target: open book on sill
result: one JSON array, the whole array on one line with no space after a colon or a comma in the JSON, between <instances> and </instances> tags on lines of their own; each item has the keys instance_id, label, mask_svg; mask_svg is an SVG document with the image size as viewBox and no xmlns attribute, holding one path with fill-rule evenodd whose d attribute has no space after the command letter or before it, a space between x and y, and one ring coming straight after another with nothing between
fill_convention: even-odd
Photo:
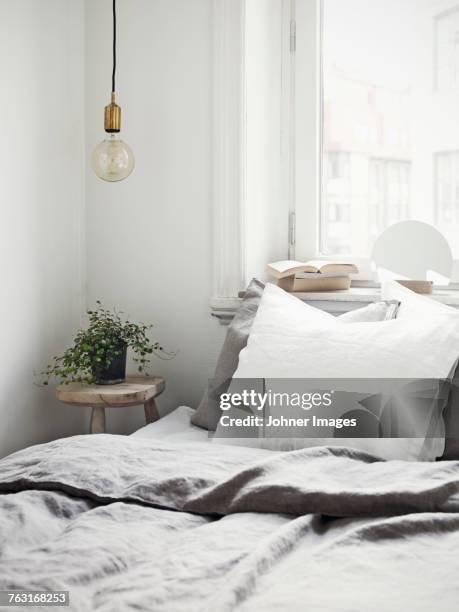
<instances>
[{"instance_id":1,"label":"open book on sill","mask_svg":"<svg viewBox=\"0 0 459 612\"><path fill-rule=\"evenodd\" d=\"M267 273L274 278L279 279L290 277L295 275L307 273L325 275L336 275L336 273L348 274L357 274L359 270L355 264L346 262L319 260L312 260L305 262L301 262L293 260L285 260L271 263L267 265Z\"/></svg>"},{"instance_id":2,"label":"open book on sill","mask_svg":"<svg viewBox=\"0 0 459 612\"><path fill-rule=\"evenodd\" d=\"M320 292L331 291L348 290L351 285L351 279L349 275L343 274L337 274L333 275L325 274L310 274L310 278L304 274L301 276L291 276L284 278L277 279L277 285L286 291L291 292Z\"/></svg>"},{"instance_id":3,"label":"open book on sill","mask_svg":"<svg viewBox=\"0 0 459 612\"><path fill-rule=\"evenodd\" d=\"M358 268L354 264L345 262L333 261L312 260L307 262L302 262L287 260L272 263L267 265L267 273L277 281L278 286L287 291L292 292L316 292L346 290L350 288L351 284L350 274L358 274Z\"/></svg>"}]
</instances>

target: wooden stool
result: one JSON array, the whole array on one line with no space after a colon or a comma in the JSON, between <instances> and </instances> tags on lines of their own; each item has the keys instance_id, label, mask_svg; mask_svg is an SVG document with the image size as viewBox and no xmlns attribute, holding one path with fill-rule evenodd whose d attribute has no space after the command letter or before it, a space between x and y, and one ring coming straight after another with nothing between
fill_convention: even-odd
<instances>
[{"instance_id":1,"label":"wooden stool","mask_svg":"<svg viewBox=\"0 0 459 612\"><path fill-rule=\"evenodd\" d=\"M82 383L73 383L58 386L56 390L57 399L69 405L88 407L92 408L90 427L90 433L105 433L105 408L129 407L143 404L147 424L158 420L159 416L155 400L163 391L165 387L165 380L160 377L127 377L123 383L112 385L90 385Z\"/></svg>"}]
</instances>

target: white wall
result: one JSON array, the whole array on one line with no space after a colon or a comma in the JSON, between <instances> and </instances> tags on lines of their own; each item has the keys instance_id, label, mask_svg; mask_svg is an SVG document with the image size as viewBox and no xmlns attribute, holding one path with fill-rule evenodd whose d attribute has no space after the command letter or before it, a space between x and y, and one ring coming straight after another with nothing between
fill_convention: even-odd
<instances>
[{"instance_id":1,"label":"white wall","mask_svg":"<svg viewBox=\"0 0 459 612\"><path fill-rule=\"evenodd\" d=\"M85 415L81 411L60 405L54 400L51 390L41 389L33 385L33 371L46 365L47 360L67 345L79 323L81 303L81 220L84 193L83 158L83 37L84 5L78 0L0 0L0 110L2 122L2 143L0 147L0 202L2 214L0 228L0 261L2 296L0 304L1 333L0 352L0 456L26 445L82 431Z\"/></svg>"},{"instance_id":2,"label":"white wall","mask_svg":"<svg viewBox=\"0 0 459 612\"><path fill-rule=\"evenodd\" d=\"M180 352L171 362L154 361L152 372L166 376L167 388L159 403L161 411L166 412L180 404L197 405L208 378L212 373L225 330L209 314L208 301L211 295L211 101L212 97L211 0L118 0L118 53L117 100L123 111L123 138L133 147L137 166L129 179L117 184L105 183L97 179L87 163L86 196L87 279L88 306L100 298L107 307L118 306L134 318L155 324L155 335L165 346ZM88 160L92 149L103 137L103 107L109 102L111 65L111 0L87 0L86 5L86 140ZM108 412L108 429L113 432L129 432L144 424L142 408Z\"/></svg>"},{"instance_id":3,"label":"white wall","mask_svg":"<svg viewBox=\"0 0 459 612\"><path fill-rule=\"evenodd\" d=\"M124 136L136 153L137 165L134 174L123 183L109 184L98 180L88 166L92 147L103 138L102 113L110 93L111 1L55 0L0 0L0 98L4 143L0 150L0 198L3 213L0 242L0 260L4 298L1 303L3 328L0 385L0 456L29 444L87 431L89 411L64 406L54 401L53 392L33 385L33 371L42 369L53 355L61 353L70 343L83 309L99 298L107 305L122 308L133 317L156 324L155 335L166 347L180 351L172 362L155 361L153 371L167 377L167 390L159 401L163 413L182 403L196 406L213 369L225 330L209 314L208 301L211 295L211 152L212 48L211 0L118 0L119 34L118 100L123 109ZM142 408L107 414L109 431L127 433L144 424Z\"/></svg>"}]
</instances>

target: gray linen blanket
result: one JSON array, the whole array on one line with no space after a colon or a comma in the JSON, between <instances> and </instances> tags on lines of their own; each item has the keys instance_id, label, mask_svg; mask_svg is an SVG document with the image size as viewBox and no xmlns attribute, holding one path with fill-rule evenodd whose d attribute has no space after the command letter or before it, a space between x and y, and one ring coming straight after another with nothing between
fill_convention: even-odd
<instances>
[{"instance_id":1,"label":"gray linen blanket","mask_svg":"<svg viewBox=\"0 0 459 612\"><path fill-rule=\"evenodd\" d=\"M182 445L138 438L102 435L80 436L26 449L0 461L0 589L70 590L70 610L97 611L262 611L454 611L459 609L459 462L425 463L381 462L362 452L341 448L314 448L279 454L247 448L197 443Z\"/></svg>"}]
</instances>

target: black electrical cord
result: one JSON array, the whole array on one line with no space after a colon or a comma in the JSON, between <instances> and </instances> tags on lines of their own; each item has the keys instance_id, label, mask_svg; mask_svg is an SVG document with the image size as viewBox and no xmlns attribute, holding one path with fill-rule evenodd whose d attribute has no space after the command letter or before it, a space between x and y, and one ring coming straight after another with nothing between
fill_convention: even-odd
<instances>
[{"instance_id":1,"label":"black electrical cord","mask_svg":"<svg viewBox=\"0 0 459 612\"><path fill-rule=\"evenodd\" d=\"M116 64L116 0L113 0L113 60L112 83L112 93L116 92L115 91L115 86Z\"/></svg>"}]
</instances>

